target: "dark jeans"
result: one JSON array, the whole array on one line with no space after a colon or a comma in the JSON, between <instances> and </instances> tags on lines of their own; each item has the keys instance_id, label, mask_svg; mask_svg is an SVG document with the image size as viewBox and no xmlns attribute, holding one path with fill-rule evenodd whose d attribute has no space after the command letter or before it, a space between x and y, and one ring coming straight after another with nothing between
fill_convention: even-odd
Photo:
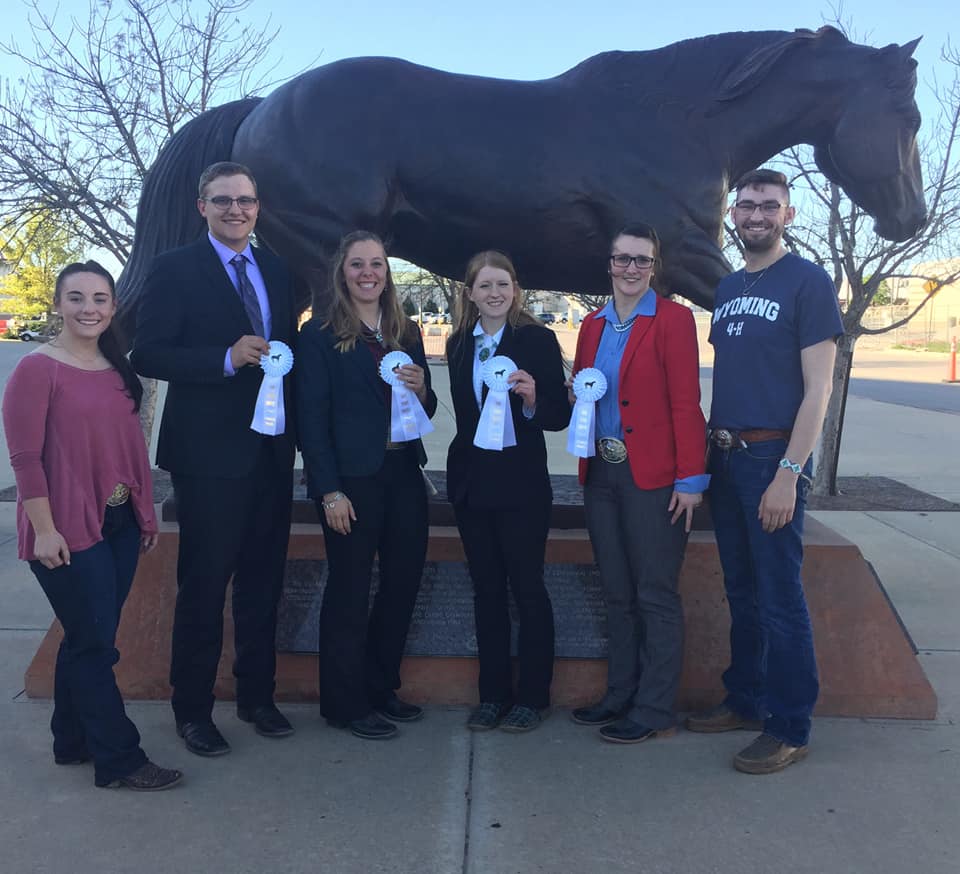
<instances>
[{"instance_id":1,"label":"dark jeans","mask_svg":"<svg viewBox=\"0 0 960 874\"><path fill-rule=\"evenodd\" d=\"M232 609L234 622L236 706L249 709L272 703L275 684L277 610L284 578L292 507L292 469L279 461L269 439L265 439L254 470L247 477L225 478L173 475L172 480L176 496L180 536L177 575L178 589L173 630L170 680L173 687L172 705L177 722L210 720L214 701L214 689L223 643L223 615L227 585L232 580Z\"/></svg>"},{"instance_id":2,"label":"dark jeans","mask_svg":"<svg viewBox=\"0 0 960 874\"><path fill-rule=\"evenodd\" d=\"M608 688L602 703L613 711L629 707L628 717L646 727L660 730L675 724L674 706L682 668L684 623L682 605L677 584L687 541L683 517L671 525L668 507L674 487L647 490L636 487L628 463L613 464L598 458L591 458L584 493L586 522L598 567L607 609L608 651Z\"/></svg>"},{"instance_id":3,"label":"dark jeans","mask_svg":"<svg viewBox=\"0 0 960 874\"><path fill-rule=\"evenodd\" d=\"M763 532L758 516L759 501L775 475L786 448L784 440L770 440L724 451L712 446L709 470L712 475L709 498L731 617L731 664L723 676L729 707L748 719L764 718L764 731L789 745L805 745L809 737L812 712L819 690L811 625L800 577L803 554L802 537L807 481L798 479L796 509L791 523L772 533Z\"/></svg>"},{"instance_id":4,"label":"dark jeans","mask_svg":"<svg viewBox=\"0 0 960 874\"><path fill-rule=\"evenodd\" d=\"M127 716L112 668L120 658L114 642L122 608L130 589L139 556L140 532L130 503L107 509L102 531L104 539L90 548L71 553L71 563L51 570L35 560L29 563L65 632L58 652L55 675L54 710L51 722L54 754L59 759L80 758L89 753L94 761L96 782L101 785L132 773L146 761L137 729Z\"/></svg>"},{"instance_id":5,"label":"dark jeans","mask_svg":"<svg viewBox=\"0 0 960 874\"><path fill-rule=\"evenodd\" d=\"M399 669L422 575L428 540L427 502L425 484L412 446L387 452L380 471L368 477L341 477L341 489L352 503L357 519L351 522L351 533L342 535L328 528L320 500L316 505L323 524L329 573L323 596L319 625L319 685L321 714L331 721L346 722L364 717L400 687ZM371 609L369 604L374 555L379 559L379 586Z\"/></svg>"},{"instance_id":6,"label":"dark jeans","mask_svg":"<svg viewBox=\"0 0 960 874\"><path fill-rule=\"evenodd\" d=\"M533 504L525 507L504 509L472 508L465 504L456 504L454 509L474 588L474 607L479 663L479 695L482 702L506 703L512 701L538 709L549 707L554 658L554 619L551 601L544 582L544 555L549 526L550 505L548 501L540 506ZM516 606L519 622L517 694L514 698L511 653L511 624L508 606L508 585Z\"/></svg>"}]
</instances>

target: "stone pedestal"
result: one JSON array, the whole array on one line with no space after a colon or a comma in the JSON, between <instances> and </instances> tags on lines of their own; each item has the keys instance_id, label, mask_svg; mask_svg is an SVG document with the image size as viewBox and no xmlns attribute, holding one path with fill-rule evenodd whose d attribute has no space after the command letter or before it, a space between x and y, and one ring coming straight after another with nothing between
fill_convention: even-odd
<instances>
[{"instance_id":1,"label":"stone pedestal","mask_svg":"<svg viewBox=\"0 0 960 874\"><path fill-rule=\"evenodd\" d=\"M934 719L938 703L908 637L872 569L855 545L808 517L806 528L803 576L814 629L821 684L818 715ZM404 698L424 704L474 704L477 675L471 592L456 528L435 524L431 529L428 563L402 671ZM599 698L605 688L605 620L589 539L581 528L553 528L547 546L547 579L557 614L557 659L552 695L557 706L579 705ZM121 659L115 674L126 698L168 698L169 651L176 587L177 525L165 521L157 549L142 560L117 636ZM686 618L684 665L678 707L685 710L712 705L722 698L720 676L727 663L729 619L713 531L699 529L691 534L680 582ZM295 523L291 529L288 583L281 609L278 649L307 650L315 648L325 544L317 524ZM315 699L317 683L316 656L309 652L281 651L278 661L278 700ZM53 667L61 633L55 622L26 672L26 692L32 697L52 696ZM225 645L216 688L217 698L232 698L232 623L228 608L225 612Z\"/></svg>"}]
</instances>

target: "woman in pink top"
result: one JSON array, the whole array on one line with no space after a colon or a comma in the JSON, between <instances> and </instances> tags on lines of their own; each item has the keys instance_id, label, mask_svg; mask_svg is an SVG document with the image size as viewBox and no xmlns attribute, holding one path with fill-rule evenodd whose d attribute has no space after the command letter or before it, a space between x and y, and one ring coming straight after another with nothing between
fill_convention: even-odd
<instances>
[{"instance_id":1,"label":"woman in pink top","mask_svg":"<svg viewBox=\"0 0 960 874\"><path fill-rule=\"evenodd\" d=\"M126 358L112 318L117 310L113 278L97 261L67 265L57 278L54 304L64 323L59 337L19 361L3 397L3 420L18 490L19 557L28 561L65 631L56 664L54 713L51 722L57 764L79 764L93 759L96 785L147 791L169 788L182 779L180 771L161 768L149 761L140 746L140 735L126 714L112 669L119 657L114 643L121 610L130 588L140 553L151 550L158 541L149 465L137 414L143 389Z\"/></svg>"}]
</instances>

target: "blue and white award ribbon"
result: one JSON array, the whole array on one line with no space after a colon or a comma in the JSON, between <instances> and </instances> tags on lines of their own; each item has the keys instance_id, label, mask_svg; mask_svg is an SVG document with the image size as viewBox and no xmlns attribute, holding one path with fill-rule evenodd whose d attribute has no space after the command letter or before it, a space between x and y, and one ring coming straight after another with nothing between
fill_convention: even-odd
<instances>
[{"instance_id":1,"label":"blue and white award ribbon","mask_svg":"<svg viewBox=\"0 0 960 874\"><path fill-rule=\"evenodd\" d=\"M573 389L576 399L568 432L567 451L578 457L587 458L595 455L596 402L604 396L608 388L606 378L601 370L592 367L581 370L573 380Z\"/></svg>"},{"instance_id":2,"label":"blue and white award ribbon","mask_svg":"<svg viewBox=\"0 0 960 874\"><path fill-rule=\"evenodd\" d=\"M404 384L398 373L400 368L413 362L411 357L405 352L398 350L386 354L380 362L380 376L391 388L391 406L390 439L395 443L412 441L433 431L434 428L416 394Z\"/></svg>"},{"instance_id":3,"label":"blue and white award ribbon","mask_svg":"<svg viewBox=\"0 0 960 874\"><path fill-rule=\"evenodd\" d=\"M285 413L283 391L283 377L291 371L294 361L292 350L283 341L273 340L269 342L269 352L261 357L260 365L264 375L256 402L251 428L259 433L272 436L283 434L285 429Z\"/></svg>"},{"instance_id":4,"label":"blue and white award ribbon","mask_svg":"<svg viewBox=\"0 0 960 874\"><path fill-rule=\"evenodd\" d=\"M504 448L516 445L516 438L509 400L509 392L511 385L507 378L518 369L516 364L507 356L495 356L490 358L482 365L481 372L482 377L489 390L484 401L473 443L480 448L499 451Z\"/></svg>"}]
</instances>

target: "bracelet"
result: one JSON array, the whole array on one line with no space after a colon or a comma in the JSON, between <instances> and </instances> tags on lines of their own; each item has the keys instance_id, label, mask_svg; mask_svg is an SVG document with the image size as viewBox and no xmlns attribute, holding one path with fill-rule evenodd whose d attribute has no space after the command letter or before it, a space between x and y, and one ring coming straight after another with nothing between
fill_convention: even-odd
<instances>
[{"instance_id":1,"label":"bracelet","mask_svg":"<svg viewBox=\"0 0 960 874\"><path fill-rule=\"evenodd\" d=\"M337 503L341 501L345 496L342 492L338 491L334 493L333 498L329 501L320 501L325 509L333 509Z\"/></svg>"},{"instance_id":2,"label":"bracelet","mask_svg":"<svg viewBox=\"0 0 960 874\"><path fill-rule=\"evenodd\" d=\"M784 457L779 462L779 468L789 470L796 475L801 475L803 469L801 465L791 461L788 458Z\"/></svg>"}]
</instances>

